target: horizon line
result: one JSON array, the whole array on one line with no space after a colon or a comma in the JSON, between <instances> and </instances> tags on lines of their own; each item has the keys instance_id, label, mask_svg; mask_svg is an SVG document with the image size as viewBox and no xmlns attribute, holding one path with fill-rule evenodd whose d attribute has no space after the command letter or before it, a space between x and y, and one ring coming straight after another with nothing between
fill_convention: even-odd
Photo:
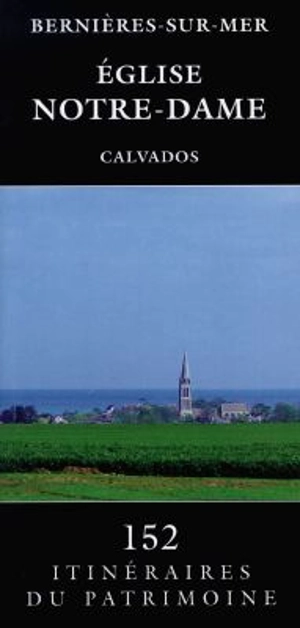
<instances>
[{"instance_id":1,"label":"horizon line","mask_svg":"<svg viewBox=\"0 0 300 628\"><path fill-rule=\"evenodd\" d=\"M0 392L9 391L11 392L18 391L84 391L88 392L95 391L155 391L159 390L164 391L177 391L177 387L154 387L103 387L97 388L93 387L75 388L71 387L61 388L54 388L56 387L46 388L33 387L19 388L0 388ZM300 390L300 382L298 387L294 386L272 387L218 387L209 387L205 388L192 387L192 391L205 391L203 392L212 391L258 391L265 390L263 391L294 390Z\"/></svg>"}]
</instances>

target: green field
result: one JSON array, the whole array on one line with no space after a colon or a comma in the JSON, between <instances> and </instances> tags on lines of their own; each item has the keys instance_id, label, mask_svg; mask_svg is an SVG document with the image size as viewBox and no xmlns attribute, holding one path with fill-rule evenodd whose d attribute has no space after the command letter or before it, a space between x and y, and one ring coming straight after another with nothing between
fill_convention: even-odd
<instances>
[{"instance_id":1,"label":"green field","mask_svg":"<svg viewBox=\"0 0 300 628\"><path fill-rule=\"evenodd\" d=\"M240 500L244 501L251 500L300 500L300 480L282 480L235 478L210 478L150 476L127 476L120 474L105 474L89 470L72 468L61 472L42 471L26 473L0 473L0 501L69 501L102 500L106 501L123 500L188 501L211 500Z\"/></svg>"},{"instance_id":2,"label":"green field","mask_svg":"<svg viewBox=\"0 0 300 628\"><path fill-rule=\"evenodd\" d=\"M0 499L190 499L300 499L300 423L273 424L210 425L180 424L163 425L0 425Z\"/></svg>"}]
</instances>

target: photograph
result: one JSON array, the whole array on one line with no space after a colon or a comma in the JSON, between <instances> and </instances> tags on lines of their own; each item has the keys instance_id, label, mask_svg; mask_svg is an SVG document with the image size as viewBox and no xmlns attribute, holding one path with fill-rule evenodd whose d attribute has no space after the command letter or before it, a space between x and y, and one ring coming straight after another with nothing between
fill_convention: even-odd
<instances>
[{"instance_id":1,"label":"photograph","mask_svg":"<svg viewBox=\"0 0 300 628\"><path fill-rule=\"evenodd\" d=\"M300 403L298 314L300 305L299 270L300 186L14 186L1 188L1 227L0 462L0 501L111 501L300 500Z\"/></svg>"}]
</instances>

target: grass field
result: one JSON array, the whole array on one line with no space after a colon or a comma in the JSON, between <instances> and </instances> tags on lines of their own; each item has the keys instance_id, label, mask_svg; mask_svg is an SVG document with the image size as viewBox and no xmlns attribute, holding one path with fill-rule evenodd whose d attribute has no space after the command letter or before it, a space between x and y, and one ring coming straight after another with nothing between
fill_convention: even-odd
<instances>
[{"instance_id":1,"label":"grass field","mask_svg":"<svg viewBox=\"0 0 300 628\"><path fill-rule=\"evenodd\" d=\"M197 425L79 425L0 425L0 499L57 499L176 499L300 499L300 425L296 423L281 424Z\"/></svg>"},{"instance_id":2,"label":"grass field","mask_svg":"<svg viewBox=\"0 0 300 628\"><path fill-rule=\"evenodd\" d=\"M300 480L282 480L235 478L213 478L138 476L129 476L114 474L105 474L89 470L72 468L61 472L40 471L28 473L0 473L0 501L81 501L148 500L165 501L234 500L270 500L300 500Z\"/></svg>"}]
</instances>

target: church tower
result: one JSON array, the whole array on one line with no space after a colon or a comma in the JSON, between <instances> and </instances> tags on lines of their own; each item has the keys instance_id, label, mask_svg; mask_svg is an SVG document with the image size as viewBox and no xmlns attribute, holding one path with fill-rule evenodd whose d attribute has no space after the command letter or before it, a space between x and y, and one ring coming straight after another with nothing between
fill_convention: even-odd
<instances>
[{"instance_id":1,"label":"church tower","mask_svg":"<svg viewBox=\"0 0 300 628\"><path fill-rule=\"evenodd\" d=\"M181 373L179 380L179 415L184 418L185 417L192 416L193 412L192 411L191 381L190 379L189 366L186 351L183 357Z\"/></svg>"}]
</instances>

